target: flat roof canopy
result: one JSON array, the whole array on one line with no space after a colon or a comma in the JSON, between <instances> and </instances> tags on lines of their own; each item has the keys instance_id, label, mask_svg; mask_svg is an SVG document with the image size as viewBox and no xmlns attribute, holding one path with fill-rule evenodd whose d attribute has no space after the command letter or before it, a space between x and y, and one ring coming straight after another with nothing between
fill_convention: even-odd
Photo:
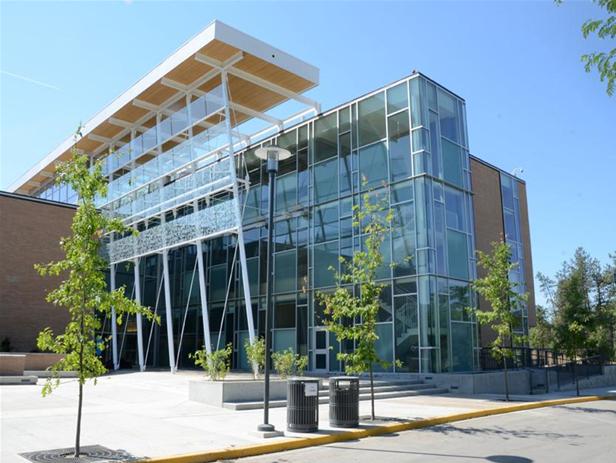
<instances>
[{"instance_id":1,"label":"flat roof canopy","mask_svg":"<svg viewBox=\"0 0 616 463\"><path fill-rule=\"evenodd\" d=\"M82 130L82 136L76 144L73 136L68 138L12 185L8 190L30 195L55 173L55 162L69 159L73 147L95 155L102 155L113 144L121 144L128 141L132 129L144 130L151 126L158 111L176 111L186 105L186 94L199 95L216 87L221 84L221 69L226 69L233 111L232 125L238 125L286 101L293 99L318 109L318 104L300 94L319 84L319 69L276 48L216 20L108 105L85 124Z\"/></svg>"}]
</instances>

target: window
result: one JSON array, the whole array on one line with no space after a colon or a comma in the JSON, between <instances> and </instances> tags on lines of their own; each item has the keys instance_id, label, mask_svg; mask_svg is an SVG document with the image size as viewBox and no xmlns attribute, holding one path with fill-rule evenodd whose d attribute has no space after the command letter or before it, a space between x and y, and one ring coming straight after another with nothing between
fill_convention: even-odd
<instances>
[{"instance_id":1,"label":"window","mask_svg":"<svg viewBox=\"0 0 616 463\"><path fill-rule=\"evenodd\" d=\"M460 186L462 186L462 156L461 149L456 145L442 138L443 169L444 179L453 184Z\"/></svg>"},{"instance_id":2,"label":"window","mask_svg":"<svg viewBox=\"0 0 616 463\"><path fill-rule=\"evenodd\" d=\"M464 231L466 230L465 223L463 200L463 193L447 186L445 189L446 217L446 226L457 230Z\"/></svg>"},{"instance_id":3,"label":"window","mask_svg":"<svg viewBox=\"0 0 616 463\"><path fill-rule=\"evenodd\" d=\"M387 110L388 114L392 113L405 108L408 106L407 91L407 86L406 82L405 82L387 90Z\"/></svg>"},{"instance_id":4,"label":"window","mask_svg":"<svg viewBox=\"0 0 616 463\"><path fill-rule=\"evenodd\" d=\"M437 177L442 178L443 175L441 167L440 158L440 147L438 131L438 116L434 112L430 112L429 118L430 140L430 147L432 158L432 172L433 176Z\"/></svg>"},{"instance_id":5,"label":"window","mask_svg":"<svg viewBox=\"0 0 616 463\"><path fill-rule=\"evenodd\" d=\"M452 277L466 280L468 277L468 257L466 235L457 231L447 230L447 237L448 253L449 275Z\"/></svg>"},{"instance_id":6,"label":"window","mask_svg":"<svg viewBox=\"0 0 616 463\"><path fill-rule=\"evenodd\" d=\"M279 296L275 298L274 309L274 329L283 328L295 328L295 301L294 295L292 298L288 296Z\"/></svg>"},{"instance_id":7,"label":"window","mask_svg":"<svg viewBox=\"0 0 616 463\"><path fill-rule=\"evenodd\" d=\"M315 208L314 215L314 234L315 242L322 242L332 240L338 238L338 202L328 205Z\"/></svg>"},{"instance_id":8,"label":"window","mask_svg":"<svg viewBox=\"0 0 616 463\"><path fill-rule=\"evenodd\" d=\"M287 211L297 204L297 176L296 171L288 174L278 177L276 182L275 201L275 208L276 212L282 212Z\"/></svg>"},{"instance_id":9,"label":"window","mask_svg":"<svg viewBox=\"0 0 616 463\"><path fill-rule=\"evenodd\" d=\"M412 176L412 161L410 152L409 120L407 111L404 111L388 118L389 146L389 152L391 164L391 180L394 181Z\"/></svg>"},{"instance_id":10,"label":"window","mask_svg":"<svg viewBox=\"0 0 616 463\"><path fill-rule=\"evenodd\" d=\"M467 321L471 319L471 316L466 309L470 306L470 297L469 286L465 283L453 280L449 280L449 298L451 314L451 319L457 321Z\"/></svg>"},{"instance_id":11,"label":"window","mask_svg":"<svg viewBox=\"0 0 616 463\"><path fill-rule=\"evenodd\" d=\"M335 111L334 113L316 120L314 125L315 129L315 141L314 145L315 149L314 161L315 163L329 158L337 154L337 140L338 136L337 123L337 114Z\"/></svg>"},{"instance_id":12,"label":"window","mask_svg":"<svg viewBox=\"0 0 616 463\"><path fill-rule=\"evenodd\" d=\"M329 269L332 267L337 270L338 268L338 242L336 241L327 243L314 245L314 287L316 288L334 285L335 283L334 273Z\"/></svg>"},{"instance_id":13,"label":"window","mask_svg":"<svg viewBox=\"0 0 616 463\"><path fill-rule=\"evenodd\" d=\"M452 141L459 142L459 134L457 112L457 103L456 99L447 93L442 91L439 88L438 95L438 99L440 122L441 135L446 137Z\"/></svg>"},{"instance_id":14,"label":"window","mask_svg":"<svg viewBox=\"0 0 616 463\"><path fill-rule=\"evenodd\" d=\"M369 189L381 186L386 182L388 177L386 148L384 143L377 143L359 151L359 169L362 181L362 189Z\"/></svg>"},{"instance_id":15,"label":"window","mask_svg":"<svg viewBox=\"0 0 616 463\"><path fill-rule=\"evenodd\" d=\"M319 164L314 167L314 194L316 203L320 203L337 197L338 191L338 159L333 159Z\"/></svg>"},{"instance_id":16,"label":"window","mask_svg":"<svg viewBox=\"0 0 616 463\"><path fill-rule=\"evenodd\" d=\"M296 262L296 252L294 250L275 254L275 266L274 291L277 293L295 291L296 289L296 271L297 267Z\"/></svg>"},{"instance_id":17,"label":"window","mask_svg":"<svg viewBox=\"0 0 616 463\"><path fill-rule=\"evenodd\" d=\"M514 200L513 187L514 189L513 179L507 175L501 174L501 186L503 205L506 208L510 209L514 209Z\"/></svg>"},{"instance_id":18,"label":"window","mask_svg":"<svg viewBox=\"0 0 616 463\"><path fill-rule=\"evenodd\" d=\"M413 128L424 125L423 117L422 98L422 93L421 88L425 85L422 79L418 78L415 78L410 81L411 111L411 120Z\"/></svg>"},{"instance_id":19,"label":"window","mask_svg":"<svg viewBox=\"0 0 616 463\"><path fill-rule=\"evenodd\" d=\"M359 147L385 138L386 129L385 126L385 110L384 93L382 92L358 102Z\"/></svg>"}]
</instances>

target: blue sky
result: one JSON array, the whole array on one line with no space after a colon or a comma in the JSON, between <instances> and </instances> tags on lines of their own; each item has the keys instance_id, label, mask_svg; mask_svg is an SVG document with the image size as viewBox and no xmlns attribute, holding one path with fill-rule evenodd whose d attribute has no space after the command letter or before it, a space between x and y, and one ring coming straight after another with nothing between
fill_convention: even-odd
<instances>
[{"instance_id":1,"label":"blue sky","mask_svg":"<svg viewBox=\"0 0 616 463\"><path fill-rule=\"evenodd\" d=\"M509 171L523 167L528 187L534 270L553 274L578 246L584 246L591 254L606 261L608 252L616 252L616 97L609 98L596 74L585 74L580 59L581 53L608 48L606 43L581 38L580 26L585 19L603 15L591 2L566 2L559 7L552 2L342 2L338 3L296 2L148 2L0 2L0 188L5 188L73 132L77 124L88 119L215 18L221 20L320 67L321 85L309 93L326 109L409 74L416 68L466 99L471 152Z\"/></svg>"}]
</instances>

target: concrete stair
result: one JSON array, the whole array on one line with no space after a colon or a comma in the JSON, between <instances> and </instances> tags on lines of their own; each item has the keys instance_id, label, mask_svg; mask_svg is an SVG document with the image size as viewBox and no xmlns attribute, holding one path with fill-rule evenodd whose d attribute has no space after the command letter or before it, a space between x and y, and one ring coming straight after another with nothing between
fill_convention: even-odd
<instances>
[{"instance_id":1,"label":"concrete stair","mask_svg":"<svg viewBox=\"0 0 616 463\"><path fill-rule=\"evenodd\" d=\"M380 379L374 381L375 400L423 395L442 394L450 392L447 388L438 388L434 385L430 384L426 384L422 381L416 380L384 380ZM222 407L234 410L251 410L263 408L263 401L243 401L241 402L224 402ZM329 401L329 385L327 379L324 379L319 389L319 404L327 404ZM370 382L362 379L360 383L359 400L370 400ZM287 406L286 400L270 400L270 408L278 408Z\"/></svg>"}]
</instances>

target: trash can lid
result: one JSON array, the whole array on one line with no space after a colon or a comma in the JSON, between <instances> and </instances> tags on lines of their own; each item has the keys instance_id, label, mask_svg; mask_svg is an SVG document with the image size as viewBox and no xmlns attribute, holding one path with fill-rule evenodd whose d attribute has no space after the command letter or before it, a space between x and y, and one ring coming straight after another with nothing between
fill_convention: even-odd
<instances>
[{"instance_id":1,"label":"trash can lid","mask_svg":"<svg viewBox=\"0 0 616 463\"><path fill-rule=\"evenodd\" d=\"M315 382L320 383L320 378L302 377L290 377L286 380L289 382Z\"/></svg>"}]
</instances>

